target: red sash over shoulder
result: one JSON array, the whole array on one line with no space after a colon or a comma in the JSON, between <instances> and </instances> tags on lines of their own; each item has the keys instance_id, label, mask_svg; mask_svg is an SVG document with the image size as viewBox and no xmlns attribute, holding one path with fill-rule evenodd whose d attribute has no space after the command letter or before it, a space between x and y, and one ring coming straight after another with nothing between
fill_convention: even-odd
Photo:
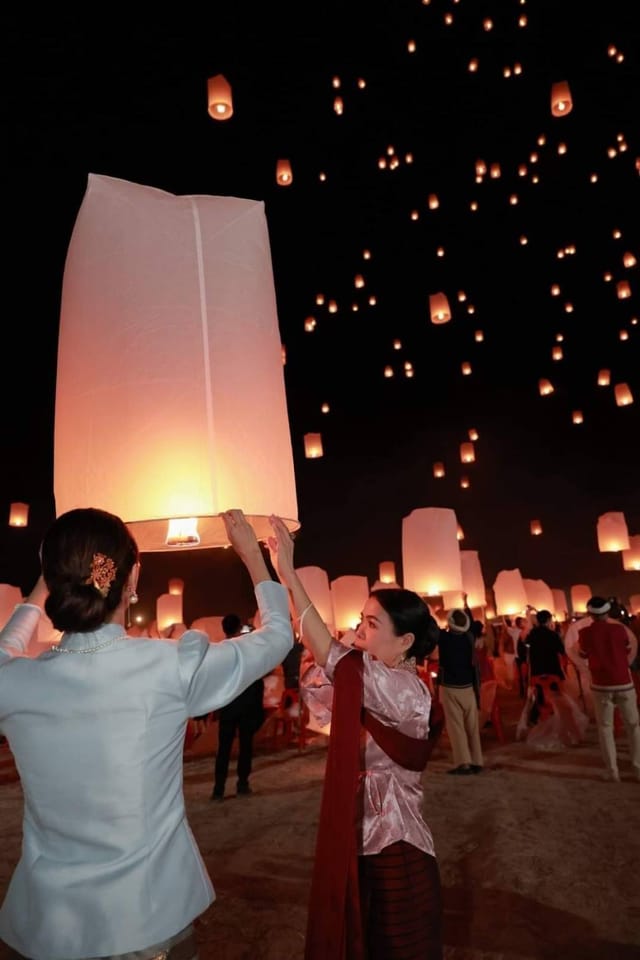
<instances>
[{"instance_id":1,"label":"red sash over shoulder","mask_svg":"<svg viewBox=\"0 0 640 960\"><path fill-rule=\"evenodd\" d=\"M331 729L323 789L309 904L305 951L305 960L362 960L364 953L358 885L358 852L355 826L358 783L360 768L360 731L362 723L387 755L395 762L411 770L420 771L424 769L442 728L434 715L428 741L411 738L380 722L362 707L362 651L353 650L338 662L335 672Z\"/></svg>"}]
</instances>

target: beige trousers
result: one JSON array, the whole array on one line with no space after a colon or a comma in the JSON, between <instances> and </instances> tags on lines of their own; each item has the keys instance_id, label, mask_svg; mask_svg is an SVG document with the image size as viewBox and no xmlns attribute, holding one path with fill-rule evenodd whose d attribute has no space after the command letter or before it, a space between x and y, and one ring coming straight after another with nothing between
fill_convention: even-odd
<instances>
[{"instance_id":1,"label":"beige trousers","mask_svg":"<svg viewBox=\"0 0 640 960\"><path fill-rule=\"evenodd\" d=\"M608 774L613 778L618 779L617 753L614 732L614 708L618 707L623 720L629 745L630 758L635 778L640 781L640 726L636 690L633 688L625 691L605 691L592 689L593 703L601 751Z\"/></svg>"},{"instance_id":2,"label":"beige trousers","mask_svg":"<svg viewBox=\"0 0 640 960\"><path fill-rule=\"evenodd\" d=\"M443 686L439 690L445 717L445 725L453 753L453 762L456 767L465 764L483 765L483 761L479 730L478 709L473 687L456 688Z\"/></svg>"}]
</instances>

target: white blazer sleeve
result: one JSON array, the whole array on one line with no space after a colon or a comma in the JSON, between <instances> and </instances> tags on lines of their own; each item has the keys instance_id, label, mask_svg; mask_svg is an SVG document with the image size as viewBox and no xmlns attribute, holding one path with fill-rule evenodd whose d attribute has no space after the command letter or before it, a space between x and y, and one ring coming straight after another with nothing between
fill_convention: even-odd
<instances>
[{"instance_id":1,"label":"white blazer sleeve","mask_svg":"<svg viewBox=\"0 0 640 960\"><path fill-rule=\"evenodd\" d=\"M0 632L0 666L16 656L26 656L31 638L39 623L41 615L41 611L39 607L33 604L23 603L16 606L10 618Z\"/></svg>"},{"instance_id":2,"label":"white blazer sleeve","mask_svg":"<svg viewBox=\"0 0 640 960\"><path fill-rule=\"evenodd\" d=\"M224 707L256 680L264 676L280 664L293 645L293 634L291 626L288 594L285 588L275 581L264 581L256 585L255 590L262 625L260 629L240 637L212 644L201 631L187 631L180 640L178 646L179 669L185 690L189 716L198 716Z\"/></svg>"}]
</instances>

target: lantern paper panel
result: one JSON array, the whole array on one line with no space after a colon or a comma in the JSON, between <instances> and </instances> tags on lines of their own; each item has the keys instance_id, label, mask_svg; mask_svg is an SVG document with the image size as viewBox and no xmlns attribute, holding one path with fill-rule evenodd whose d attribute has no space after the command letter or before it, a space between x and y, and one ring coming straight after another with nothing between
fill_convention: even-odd
<instances>
[{"instance_id":1,"label":"lantern paper panel","mask_svg":"<svg viewBox=\"0 0 640 960\"><path fill-rule=\"evenodd\" d=\"M331 589L328 576L325 570L316 566L306 566L295 569L305 590L332 636L335 632L335 619Z\"/></svg>"},{"instance_id":2,"label":"lantern paper panel","mask_svg":"<svg viewBox=\"0 0 640 960\"><path fill-rule=\"evenodd\" d=\"M640 571L640 534L633 536L629 536L629 548L622 551L623 565L623 569L629 571Z\"/></svg>"},{"instance_id":3,"label":"lantern paper panel","mask_svg":"<svg viewBox=\"0 0 640 960\"><path fill-rule=\"evenodd\" d=\"M142 552L167 550L168 520L196 518L199 542L184 545L201 548L228 544L221 512L237 507L243 510L262 541L272 533L268 518L273 513L282 516L291 531L298 528L295 482L268 231L263 203L234 197L178 196L146 186L91 173L68 248L63 280L57 370L54 451L54 489L57 515L75 507L96 505L121 516L129 526ZM228 369L243 370L242 389L229 389Z\"/></svg>"},{"instance_id":4,"label":"lantern paper panel","mask_svg":"<svg viewBox=\"0 0 640 960\"><path fill-rule=\"evenodd\" d=\"M504 570L499 572L493 585L493 589L496 605L496 611L498 615L505 615L512 616L524 613L527 603L526 589L519 568Z\"/></svg>"},{"instance_id":5,"label":"lantern paper panel","mask_svg":"<svg viewBox=\"0 0 640 960\"><path fill-rule=\"evenodd\" d=\"M359 624L364 606L369 596L369 585L366 577L358 575L345 575L331 581L331 593L335 618L335 628L342 633L354 628Z\"/></svg>"},{"instance_id":6,"label":"lantern paper panel","mask_svg":"<svg viewBox=\"0 0 640 960\"><path fill-rule=\"evenodd\" d=\"M422 596L438 596L445 592L462 590L462 572L457 531L458 524L455 512L448 508L416 508L402 520L402 564L405 588L414 591Z\"/></svg>"},{"instance_id":7,"label":"lantern paper panel","mask_svg":"<svg viewBox=\"0 0 640 960\"><path fill-rule=\"evenodd\" d=\"M610 512L600 515L597 522L597 530L598 548L600 552L616 552L630 549L629 536L624 513L620 512Z\"/></svg>"},{"instance_id":8,"label":"lantern paper panel","mask_svg":"<svg viewBox=\"0 0 640 960\"><path fill-rule=\"evenodd\" d=\"M473 608L486 606L486 588L483 577L478 551L463 550L460 552L463 590L467 595L467 602L469 607Z\"/></svg>"},{"instance_id":9,"label":"lantern paper panel","mask_svg":"<svg viewBox=\"0 0 640 960\"><path fill-rule=\"evenodd\" d=\"M581 584L571 585L570 591L571 605L573 614L586 614L586 607L588 602L592 595L592 591L590 585Z\"/></svg>"},{"instance_id":10,"label":"lantern paper panel","mask_svg":"<svg viewBox=\"0 0 640 960\"><path fill-rule=\"evenodd\" d=\"M443 591L442 596L442 606L445 611L450 611L457 608L461 610L464 606L463 590L456 590L454 591Z\"/></svg>"},{"instance_id":11,"label":"lantern paper panel","mask_svg":"<svg viewBox=\"0 0 640 960\"><path fill-rule=\"evenodd\" d=\"M183 624L183 598L181 594L178 595L169 593L159 595L156 602L156 613L157 627L160 634L165 630L173 625Z\"/></svg>"},{"instance_id":12,"label":"lantern paper panel","mask_svg":"<svg viewBox=\"0 0 640 960\"><path fill-rule=\"evenodd\" d=\"M10 504L9 521L9 526L16 527L25 527L28 525L29 509L29 504L19 502L15 502Z\"/></svg>"},{"instance_id":13,"label":"lantern paper panel","mask_svg":"<svg viewBox=\"0 0 640 960\"><path fill-rule=\"evenodd\" d=\"M384 561L379 564L379 579L384 583L396 583L396 569L394 561Z\"/></svg>"},{"instance_id":14,"label":"lantern paper panel","mask_svg":"<svg viewBox=\"0 0 640 960\"><path fill-rule=\"evenodd\" d=\"M567 620L569 613L569 604L567 600L565 591L559 588L552 588L552 592L554 604L554 610L556 618L562 621Z\"/></svg>"},{"instance_id":15,"label":"lantern paper panel","mask_svg":"<svg viewBox=\"0 0 640 960\"><path fill-rule=\"evenodd\" d=\"M523 578L523 582L527 599L527 604L532 607L537 611L542 610L547 610L555 615L555 604L551 588L542 580L538 580Z\"/></svg>"}]
</instances>

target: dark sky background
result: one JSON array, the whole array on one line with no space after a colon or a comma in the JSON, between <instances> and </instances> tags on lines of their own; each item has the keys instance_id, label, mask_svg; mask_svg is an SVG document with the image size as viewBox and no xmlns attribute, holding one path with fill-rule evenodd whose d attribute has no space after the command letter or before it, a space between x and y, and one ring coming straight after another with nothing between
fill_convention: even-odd
<instances>
[{"instance_id":1,"label":"dark sky background","mask_svg":"<svg viewBox=\"0 0 640 960\"><path fill-rule=\"evenodd\" d=\"M640 267L624 268L625 252L640 258L640 36L634 3L619 0L595 6L552 0L343 2L232 5L233 10L155 12L142 27L124 18L93 27L66 12L2 14L5 186L5 304L2 333L0 512L17 500L31 504L30 526L22 531L0 525L0 580L28 589L36 577L38 540L55 513L52 461L57 334L65 255L90 172L117 177L180 194L229 195L264 200L271 239L299 508L298 565L321 565L332 579L347 573L377 578L379 561L394 559L401 579L401 519L418 506L453 507L466 536L461 548L478 550L487 588L501 569L520 568L522 575L565 589L578 582L623 598L640 591L640 573L623 572L621 555L598 553L596 523L601 512L623 511L631 535L640 534ZM185 618L253 607L246 580L229 550L145 556L140 610L149 615L169 576L185 576ZM233 88L234 116L224 123L207 116L207 77L223 72ZM563 79L570 83L574 109L563 119L550 115L550 85ZM437 327L429 321L428 295L446 291L454 314L451 323ZM612 383L628 382L636 403L617 408L612 389L595 385L599 368L610 368ZM475 463L463 469L458 450L470 427L479 430ZM302 437L321 431L325 457L306 461ZM294 181L287 189L275 185L275 165L280 156L291 159ZM501 164L501 178L475 183L476 160ZM317 292L339 303L336 315L315 304ZM389 147L400 161L396 169L378 168ZM557 334L563 334L564 360L550 359ZM556 386L549 398L537 393L541 376ZM632 297L617 299L616 282L631 283ZM444 480L431 475L436 460L447 465ZM528 523L537 518L544 535L532 538ZM332 109L336 94L344 99L341 117ZM582 426L570 422L575 408L585 414ZM353 287L356 273L366 278L364 291ZM309 315L318 321L313 333L303 329ZM461 362L472 363L472 376L461 376ZM463 472L471 478L470 490L459 488ZM413 364L414 378L404 377L404 361ZM560 259L557 252L573 245L576 253ZM441 206L427 209L432 192Z\"/></svg>"}]
</instances>

